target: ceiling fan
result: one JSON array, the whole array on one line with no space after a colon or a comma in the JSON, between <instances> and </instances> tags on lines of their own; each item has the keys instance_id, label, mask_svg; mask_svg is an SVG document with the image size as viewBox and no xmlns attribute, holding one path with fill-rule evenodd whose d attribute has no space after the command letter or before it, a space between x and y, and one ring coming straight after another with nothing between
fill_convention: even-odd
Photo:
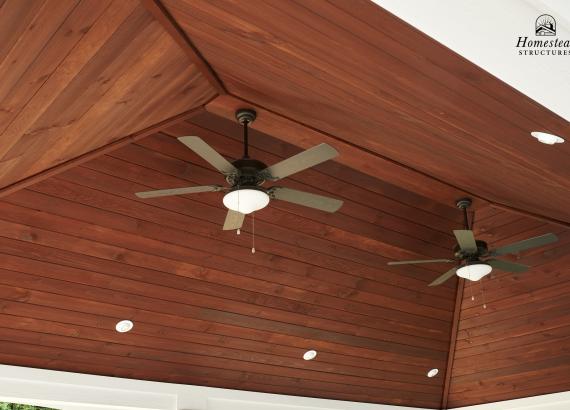
<instances>
[{"instance_id":1,"label":"ceiling fan","mask_svg":"<svg viewBox=\"0 0 570 410\"><path fill-rule=\"evenodd\" d=\"M458 243L453 249L454 259L413 260L388 262L388 265L420 264L429 263L455 263L459 265L452 268L429 284L429 286L438 286L456 275L472 281L478 281L495 269L517 273L527 271L529 266L499 259L493 257L511 254L515 254L522 251L546 245L558 241L557 235L551 233L509 244L494 250L488 249L486 242L475 239L473 232L469 226L467 211L471 204L471 200L467 198L457 201L457 207L463 210L465 229L453 231Z\"/></svg>"},{"instance_id":2,"label":"ceiling fan","mask_svg":"<svg viewBox=\"0 0 570 410\"><path fill-rule=\"evenodd\" d=\"M336 157L338 153L334 148L327 144L323 143L295 155L269 167L262 162L248 157L248 126L256 119L256 111L248 109L241 109L236 112L236 118L243 127L244 144L244 152L242 158L229 162L198 136L185 136L177 139L205 160L224 175L229 186L215 185L199 186L139 192L134 195L140 198L151 198L196 193L226 191L223 201L228 210L223 227L224 230L240 230L246 214L259 210L267 206L271 199L281 200L328 212L335 212L344 204L341 200L278 186L263 188L262 184L266 181L276 181Z\"/></svg>"}]
</instances>

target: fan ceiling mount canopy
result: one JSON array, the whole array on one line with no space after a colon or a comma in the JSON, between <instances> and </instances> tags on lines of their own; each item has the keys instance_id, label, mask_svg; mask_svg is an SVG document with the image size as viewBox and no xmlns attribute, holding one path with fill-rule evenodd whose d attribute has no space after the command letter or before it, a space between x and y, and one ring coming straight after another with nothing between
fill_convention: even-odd
<instances>
[{"instance_id":1,"label":"fan ceiling mount canopy","mask_svg":"<svg viewBox=\"0 0 570 410\"><path fill-rule=\"evenodd\" d=\"M464 221L464 230L453 230L457 243L453 249L453 259L414 260L388 262L388 265L422 264L429 263L453 263L458 264L433 281L429 286L437 286L447 281L455 275L471 281L478 281L496 269L508 272L520 273L527 271L529 266L499 259L494 257L511 254L516 254L522 251L546 245L558 241L557 236L551 233L506 245L494 250L489 249L486 241L476 240L469 222L467 210L472 204L471 198L463 198L456 203L457 207L463 211Z\"/></svg>"},{"instance_id":2,"label":"fan ceiling mount canopy","mask_svg":"<svg viewBox=\"0 0 570 410\"><path fill-rule=\"evenodd\" d=\"M256 111L249 109L239 109L236 113L236 119L243 127L243 156L231 163L200 138L196 136L184 136L177 139L223 174L229 186L213 185L158 190L135 193L140 198L151 198L195 193L224 191L223 205L229 209L223 226L224 230L240 229L243 223L245 215L262 209L268 205L271 200L281 200L328 212L335 212L342 206L343 201L337 199L278 186L266 188L262 186L266 181L276 181L324 162L337 156L338 152L331 146L323 143L301 152L274 165L268 166L261 161L249 157L249 126L256 118Z\"/></svg>"}]
</instances>

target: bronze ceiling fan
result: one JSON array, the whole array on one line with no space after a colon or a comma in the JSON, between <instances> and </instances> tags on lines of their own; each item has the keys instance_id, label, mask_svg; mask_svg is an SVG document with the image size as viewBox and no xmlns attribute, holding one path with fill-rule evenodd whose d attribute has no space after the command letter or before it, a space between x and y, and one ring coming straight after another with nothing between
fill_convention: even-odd
<instances>
[{"instance_id":1,"label":"bronze ceiling fan","mask_svg":"<svg viewBox=\"0 0 570 410\"><path fill-rule=\"evenodd\" d=\"M338 152L328 144L323 143L302 152L271 166L249 157L248 152L248 126L256 119L256 111L249 109L241 109L236 112L236 118L243 127L244 149L242 158L230 162L217 152L202 139L196 136L185 136L177 139L201 157L224 175L229 186L215 185L199 186L149 191L135 193L140 198L150 198L208 192L226 191L223 201L228 211L223 227L224 230L236 230L241 228L246 214L262 209L269 204L270 199L281 200L328 212L335 212L344 204L341 200L278 186L274 186L267 188L262 187L265 181L276 181L324 162L337 156Z\"/></svg>"},{"instance_id":2,"label":"bronze ceiling fan","mask_svg":"<svg viewBox=\"0 0 570 410\"><path fill-rule=\"evenodd\" d=\"M454 254L453 259L413 260L388 262L388 265L420 264L429 263L454 263L458 265L452 268L429 284L429 286L438 286L456 275L472 281L478 281L495 269L517 273L527 271L529 266L499 259L494 257L510 254L516 254L522 251L546 245L558 241L557 235L551 233L506 245L494 250L489 249L486 242L480 240L476 240L469 224L467 210L471 205L472 201L466 198L458 201L456 205L463 211L464 221L464 230L453 230L457 243L453 250Z\"/></svg>"}]
</instances>

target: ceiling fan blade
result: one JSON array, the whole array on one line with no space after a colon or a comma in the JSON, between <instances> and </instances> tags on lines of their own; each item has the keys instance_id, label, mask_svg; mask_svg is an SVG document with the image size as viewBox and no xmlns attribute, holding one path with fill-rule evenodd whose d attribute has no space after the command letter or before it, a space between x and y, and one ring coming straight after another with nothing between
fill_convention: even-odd
<instances>
[{"instance_id":1,"label":"ceiling fan blade","mask_svg":"<svg viewBox=\"0 0 570 410\"><path fill-rule=\"evenodd\" d=\"M468 230L454 230L453 232L456 238L458 243L461 250L468 253L477 253L477 246L473 232L474 231Z\"/></svg>"},{"instance_id":2,"label":"ceiling fan blade","mask_svg":"<svg viewBox=\"0 0 570 410\"><path fill-rule=\"evenodd\" d=\"M221 186L217 185L212 185L208 186L200 186L170 189L147 191L134 193L138 198L151 198L168 196L181 195L193 193L212 192L219 191L225 188Z\"/></svg>"},{"instance_id":3,"label":"ceiling fan blade","mask_svg":"<svg viewBox=\"0 0 570 410\"><path fill-rule=\"evenodd\" d=\"M528 239L510 244L499 248L491 252L491 255L501 255L518 253L525 250L546 245L558 241L558 237L554 233L549 233L544 235Z\"/></svg>"},{"instance_id":4,"label":"ceiling fan blade","mask_svg":"<svg viewBox=\"0 0 570 410\"><path fill-rule=\"evenodd\" d=\"M222 173L227 175L238 172L237 168L216 151L203 140L196 136L184 136L177 139L184 144Z\"/></svg>"},{"instance_id":5,"label":"ceiling fan blade","mask_svg":"<svg viewBox=\"0 0 570 410\"><path fill-rule=\"evenodd\" d=\"M281 179L293 174L314 166L338 156L338 151L331 146L325 143L322 143L275 164L266 168L262 172L268 179L275 180Z\"/></svg>"},{"instance_id":6,"label":"ceiling fan blade","mask_svg":"<svg viewBox=\"0 0 570 410\"><path fill-rule=\"evenodd\" d=\"M429 284L430 287L437 286L442 284L451 278L456 274L457 267L452 268Z\"/></svg>"},{"instance_id":7,"label":"ceiling fan blade","mask_svg":"<svg viewBox=\"0 0 570 410\"><path fill-rule=\"evenodd\" d=\"M319 195L282 187L271 187L268 192L272 198L289 202L308 207L332 213L337 211L343 204L343 201L336 199Z\"/></svg>"},{"instance_id":8,"label":"ceiling fan blade","mask_svg":"<svg viewBox=\"0 0 570 410\"><path fill-rule=\"evenodd\" d=\"M223 228L223 230L236 230L241 228L243 224L245 216L246 215L239 212L231 210L228 210L224 223Z\"/></svg>"},{"instance_id":9,"label":"ceiling fan blade","mask_svg":"<svg viewBox=\"0 0 570 410\"><path fill-rule=\"evenodd\" d=\"M508 272L512 272L516 273L528 271L529 266L521 264L514 263L509 261L506 261L495 259L484 261L490 265L494 268Z\"/></svg>"},{"instance_id":10,"label":"ceiling fan blade","mask_svg":"<svg viewBox=\"0 0 570 410\"><path fill-rule=\"evenodd\" d=\"M414 260L400 261L396 261L388 262L387 265L399 265L414 264L435 263L448 263L455 262L454 260L446 259L433 259L431 260Z\"/></svg>"}]
</instances>

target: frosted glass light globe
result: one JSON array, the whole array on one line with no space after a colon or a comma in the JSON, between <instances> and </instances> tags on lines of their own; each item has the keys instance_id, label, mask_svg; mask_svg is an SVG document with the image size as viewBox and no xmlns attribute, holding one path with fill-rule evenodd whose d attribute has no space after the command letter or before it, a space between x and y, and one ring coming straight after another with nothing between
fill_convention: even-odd
<instances>
[{"instance_id":1,"label":"frosted glass light globe","mask_svg":"<svg viewBox=\"0 0 570 410\"><path fill-rule=\"evenodd\" d=\"M245 188L232 191L226 194L223 199L224 205L229 209L243 214L247 214L261 209L267 206L270 200L269 196L264 191L257 189L251 189Z\"/></svg>"},{"instance_id":2,"label":"frosted glass light globe","mask_svg":"<svg viewBox=\"0 0 570 410\"><path fill-rule=\"evenodd\" d=\"M481 262L477 262L479 263L474 263L463 266L459 268L456 272L458 276L471 281L477 281L481 279L492 271L492 267L488 264Z\"/></svg>"}]
</instances>

